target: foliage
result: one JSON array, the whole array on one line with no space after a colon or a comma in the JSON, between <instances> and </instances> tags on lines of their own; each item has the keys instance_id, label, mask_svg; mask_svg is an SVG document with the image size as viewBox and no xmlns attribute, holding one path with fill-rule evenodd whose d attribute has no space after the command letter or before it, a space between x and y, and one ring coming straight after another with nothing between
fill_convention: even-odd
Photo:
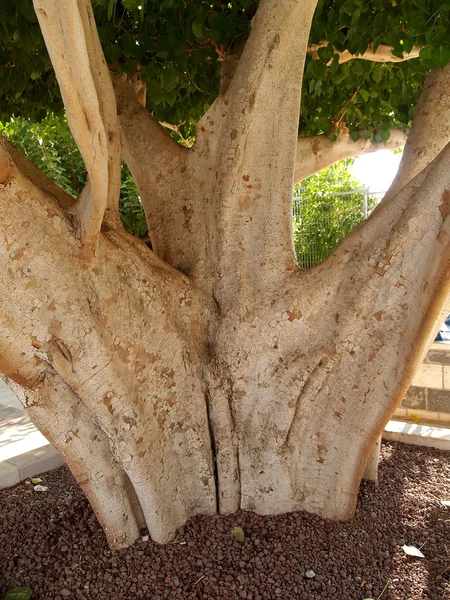
<instances>
[{"instance_id":1,"label":"foliage","mask_svg":"<svg viewBox=\"0 0 450 600\"><path fill-rule=\"evenodd\" d=\"M341 125L347 125L354 138L370 137L375 144L389 137L389 126L409 127L420 89L430 65L444 66L450 58L450 0L319 0L311 31L310 42L315 44L327 39L329 45L319 49L320 60L307 59L302 106L301 133L305 135L324 133L337 136ZM192 137L197 121L218 93L220 64L229 52L244 42L258 3L253 0L235 0L226 3L213 0L94 0L94 8L101 41L111 70L130 73L137 72L147 85L147 106L159 120L179 125L181 134L186 138ZM0 119L7 120L11 115L24 116L35 121L44 117L47 110L62 111L58 87L41 35L31 0L3 0L0 16L0 75L2 82L2 94L0 98ZM379 64L358 60L339 65L333 49L363 53L369 45L389 44L397 56L417 45L422 48L420 58L397 64Z\"/></svg>"},{"instance_id":2,"label":"foliage","mask_svg":"<svg viewBox=\"0 0 450 600\"><path fill-rule=\"evenodd\" d=\"M294 245L298 263L303 268L308 268L324 260L353 228L364 219L364 193L346 193L357 190L364 190L359 182L350 172L350 167L353 163L353 159L347 159L337 163L306 179L296 186L294 194L293 215ZM368 198L369 207L373 205L375 200Z\"/></svg>"},{"instance_id":3,"label":"foliage","mask_svg":"<svg viewBox=\"0 0 450 600\"><path fill-rule=\"evenodd\" d=\"M58 185L74 198L78 197L84 185L86 178L85 166L68 126L67 121L64 117L49 114L41 121L35 124L24 118L12 118L5 124L0 123L0 132L4 135L41 170ZM148 231L144 213L141 205L137 188L126 165L122 162L122 174L121 193L119 203L120 212L124 226L129 232L140 237L144 237Z\"/></svg>"}]
</instances>

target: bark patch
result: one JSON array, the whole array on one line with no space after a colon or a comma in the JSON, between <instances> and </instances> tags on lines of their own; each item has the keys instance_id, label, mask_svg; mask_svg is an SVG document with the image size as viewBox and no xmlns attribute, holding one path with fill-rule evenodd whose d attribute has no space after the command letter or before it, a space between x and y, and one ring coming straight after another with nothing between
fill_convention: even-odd
<instances>
[{"instance_id":1,"label":"bark patch","mask_svg":"<svg viewBox=\"0 0 450 600\"><path fill-rule=\"evenodd\" d=\"M298 312L288 312L289 316L288 318L290 322L294 322L293 321L301 318L302 316L302 314L299 310Z\"/></svg>"},{"instance_id":2,"label":"bark patch","mask_svg":"<svg viewBox=\"0 0 450 600\"><path fill-rule=\"evenodd\" d=\"M445 220L446 218L450 213L450 191L448 190L444 190L441 197L441 204L439 208L442 216L442 219Z\"/></svg>"}]
</instances>

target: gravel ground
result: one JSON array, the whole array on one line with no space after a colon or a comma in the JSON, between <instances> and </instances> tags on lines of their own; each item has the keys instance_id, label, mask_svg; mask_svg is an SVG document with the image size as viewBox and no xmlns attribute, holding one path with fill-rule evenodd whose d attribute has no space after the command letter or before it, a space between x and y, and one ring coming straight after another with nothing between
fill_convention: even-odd
<instances>
[{"instance_id":1,"label":"gravel ground","mask_svg":"<svg viewBox=\"0 0 450 600\"><path fill-rule=\"evenodd\" d=\"M43 492L32 491L33 486L25 483L0 492L0 597L12 586L30 586L33 590L32 600L137 600L189 599L196 600L359 600L377 598L386 583L391 581L382 600L450 600L450 508L442 505L440 499L450 499L450 453L399 444L385 443L382 450L379 485L362 483L357 514L354 522L335 524L301 512L272 518L241 512L229 516L201 517L189 521L172 544L159 547L144 537L127 550L113 552L108 549L104 536L84 496L65 467L47 474L41 478L49 490ZM422 547L425 559L407 558L402 549L404 543ZM238 542L230 532L238 525L245 531L245 543ZM305 575L310 569L316 575L310 579Z\"/></svg>"}]
</instances>

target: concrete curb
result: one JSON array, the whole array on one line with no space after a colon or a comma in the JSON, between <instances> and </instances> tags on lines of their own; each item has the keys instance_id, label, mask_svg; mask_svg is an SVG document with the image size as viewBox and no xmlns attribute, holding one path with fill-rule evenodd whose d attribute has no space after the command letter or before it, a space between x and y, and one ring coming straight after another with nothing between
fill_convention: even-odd
<instances>
[{"instance_id":1,"label":"concrete curb","mask_svg":"<svg viewBox=\"0 0 450 600\"><path fill-rule=\"evenodd\" d=\"M54 448L48 442L47 445L36 448L24 453L0 462L0 489L13 486L26 479L46 472L57 468L65 464L63 460Z\"/></svg>"},{"instance_id":2,"label":"concrete curb","mask_svg":"<svg viewBox=\"0 0 450 600\"><path fill-rule=\"evenodd\" d=\"M38 447L9 458L0 462L0 489L11 487L26 479L55 469L65 464L62 458L48 442ZM386 427L382 437L388 441L398 442L446 450L450 450L450 429L441 428L398 421L390 421Z\"/></svg>"},{"instance_id":3,"label":"concrete curb","mask_svg":"<svg viewBox=\"0 0 450 600\"><path fill-rule=\"evenodd\" d=\"M450 429L399 421L390 421L387 425L382 436L386 441L400 442L408 444L434 448L444 450L450 450Z\"/></svg>"}]
</instances>

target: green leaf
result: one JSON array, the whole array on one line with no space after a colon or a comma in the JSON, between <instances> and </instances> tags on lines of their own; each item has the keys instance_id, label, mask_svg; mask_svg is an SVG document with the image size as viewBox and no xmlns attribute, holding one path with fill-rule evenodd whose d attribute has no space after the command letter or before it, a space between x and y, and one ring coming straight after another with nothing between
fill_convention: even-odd
<instances>
[{"instance_id":1,"label":"green leaf","mask_svg":"<svg viewBox=\"0 0 450 600\"><path fill-rule=\"evenodd\" d=\"M108 7L108 15L107 17L109 22L112 18L114 9L115 1L117 0L109 0Z\"/></svg>"},{"instance_id":2,"label":"green leaf","mask_svg":"<svg viewBox=\"0 0 450 600\"><path fill-rule=\"evenodd\" d=\"M372 72L372 78L374 82L378 83L382 80L383 74L382 70L379 67Z\"/></svg>"},{"instance_id":3,"label":"green leaf","mask_svg":"<svg viewBox=\"0 0 450 600\"><path fill-rule=\"evenodd\" d=\"M20 11L23 15L28 21L32 21L36 20L36 15L31 0L17 0L17 5Z\"/></svg>"},{"instance_id":4,"label":"green leaf","mask_svg":"<svg viewBox=\"0 0 450 600\"><path fill-rule=\"evenodd\" d=\"M234 527L232 531L232 534L238 542L243 543L245 542L245 537L243 529L240 527Z\"/></svg>"},{"instance_id":5,"label":"green leaf","mask_svg":"<svg viewBox=\"0 0 450 600\"><path fill-rule=\"evenodd\" d=\"M332 45L328 44L327 46L323 46L318 49L318 54L321 61L326 64L333 58L334 53L334 49Z\"/></svg>"},{"instance_id":6,"label":"green leaf","mask_svg":"<svg viewBox=\"0 0 450 600\"><path fill-rule=\"evenodd\" d=\"M18 588L14 588L9 590L3 598L3 600L29 600L31 597L33 592L32 592L31 588L27 587L20 587Z\"/></svg>"},{"instance_id":7,"label":"green leaf","mask_svg":"<svg viewBox=\"0 0 450 600\"><path fill-rule=\"evenodd\" d=\"M336 134L332 134L328 136L328 138L331 142L335 142L336 141L338 136Z\"/></svg>"},{"instance_id":8,"label":"green leaf","mask_svg":"<svg viewBox=\"0 0 450 600\"><path fill-rule=\"evenodd\" d=\"M179 74L173 67L169 67L163 70L163 78L164 88L169 92L175 89L178 83L179 79Z\"/></svg>"},{"instance_id":9,"label":"green leaf","mask_svg":"<svg viewBox=\"0 0 450 600\"><path fill-rule=\"evenodd\" d=\"M443 69L447 65L450 60L450 46L440 46L433 49L431 53L431 58L434 64Z\"/></svg>"},{"instance_id":10,"label":"green leaf","mask_svg":"<svg viewBox=\"0 0 450 600\"><path fill-rule=\"evenodd\" d=\"M147 86L147 97L149 101L156 105L160 104L163 98L163 94L160 84L152 80Z\"/></svg>"},{"instance_id":11,"label":"green leaf","mask_svg":"<svg viewBox=\"0 0 450 600\"><path fill-rule=\"evenodd\" d=\"M421 47L419 54L420 59L426 61L431 60L432 58L432 49L430 46L426 46L422 48Z\"/></svg>"},{"instance_id":12,"label":"green leaf","mask_svg":"<svg viewBox=\"0 0 450 600\"><path fill-rule=\"evenodd\" d=\"M359 92L365 103L366 102L369 100L370 96L369 92L365 90L361 89L360 92Z\"/></svg>"},{"instance_id":13,"label":"green leaf","mask_svg":"<svg viewBox=\"0 0 450 600\"><path fill-rule=\"evenodd\" d=\"M137 71L138 65L136 61L127 61L127 62L119 64L118 67L118 72L127 73L132 73Z\"/></svg>"},{"instance_id":14,"label":"green leaf","mask_svg":"<svg viewBox=\"0 0 450 600\"><path fill-rule=\"evenodd\" d=\"M106 44L104 47L104 53L108 61L114 62L118 60L121 56L122 54L122 49L120 45L118 44Z\"/></svg>"},{"instance_id":15,"label":"green leaf","mask_svg":"<svg viewBox=\"0 0 450 600\"><path fill-rule=\"evenodd\" d=\"M359 141L360 137L360 133L357 131L353 131L351 134L351 139L355 142Z\"/></svg>"},{"instance_id":16,"label":"green leaf","mask_svg":"<svg viewBox=\"0 0 450 600\"><path fill-rule=\"evenodd\" d=\"M192 23L192 30L197 39L202 39L204 36L204 26L203 22L196 19Z\"/></svg>"},{"instance_id":17,"label":"green leaf","mask_svg":"<svg viewBox=\"0 0 450 600\"><path fill-rule=\"evenodd\" d=\"M121 36L121 43L123 48L123 52L126 57L129 58L133 55L134 48L136 44L132 36L127 32Z\"/></svg>"}]
</instances>

